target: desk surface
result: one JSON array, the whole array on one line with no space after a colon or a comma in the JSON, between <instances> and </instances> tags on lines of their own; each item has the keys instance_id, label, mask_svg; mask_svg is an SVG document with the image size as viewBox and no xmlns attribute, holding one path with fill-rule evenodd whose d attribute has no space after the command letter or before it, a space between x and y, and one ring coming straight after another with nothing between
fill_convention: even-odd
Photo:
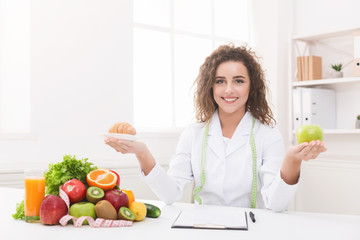
<instances>
[{"instance_id":1,"label":"desk surface","mask_svg":"<svg viewBox=\"0 0 360 240\"><path fill-rule=\"evenodd\" d=\"M40 224L34 224L13 220L12 215L15 212L16 204L23 199L24 193L22 189L0 188L1 193L0 212L0 239L21 239L32 240L49 239L53 240L58 239L143 239L185 239L189 240L194 239L263 239L300 239L304 240L313 239L347 239L345 240L355 239L360 240L360 216L307 213L293 212L275 213L269 210L256 209L252 210L256 216L256 223L249 222L249 231L233 230L180 229L174 229L170 227L182 209L197 207L192 204L180 203L176 203L170 206L158 201L146 201L155 204L161 208L162 212L161 216L157 219L147 218L140 222L135 222L132 227L112 228L92 228L88 226L84 226L80 228L76 228L69 224L64 227L59 225L55 226L47 226ZM243 209L248 212L251 209Z\"/></svg>"}]
</instances>

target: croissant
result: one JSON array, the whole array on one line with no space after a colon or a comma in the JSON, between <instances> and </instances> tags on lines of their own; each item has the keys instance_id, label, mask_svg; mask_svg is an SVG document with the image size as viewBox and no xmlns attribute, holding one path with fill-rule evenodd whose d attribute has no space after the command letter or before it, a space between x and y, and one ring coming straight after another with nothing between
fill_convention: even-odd
<instances>
[{"instance_id":1,"label":"croissant","mask_svg":"<svg viewBox=\"0 0 360 240\"><path fill-rule=\"evenodd\" d=\"M115 123L109 130L108 132L111 133L116 133L125 134L136 135L136 131L134 127L130 124L125 122L118 122L120 123Z\"/></svg>"}]
</instances>

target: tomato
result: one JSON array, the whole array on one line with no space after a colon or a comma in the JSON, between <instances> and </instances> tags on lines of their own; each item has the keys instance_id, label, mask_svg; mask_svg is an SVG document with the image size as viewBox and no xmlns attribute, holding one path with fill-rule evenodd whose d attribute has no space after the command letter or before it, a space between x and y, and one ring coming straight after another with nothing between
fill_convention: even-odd
<instances>
[{"instance_id":1,"label":"tomato","mask_svg":"<svg viewBox=\"0 0 360 240\"><path fill-rule=\"evenodd\" d=\"M86 194L86 188L84 184L80 181L76 179L71 179L63 184L61 188L68 196L71 204L74 203L80 202L85 198Z\"/></svg>"}]
</instances>

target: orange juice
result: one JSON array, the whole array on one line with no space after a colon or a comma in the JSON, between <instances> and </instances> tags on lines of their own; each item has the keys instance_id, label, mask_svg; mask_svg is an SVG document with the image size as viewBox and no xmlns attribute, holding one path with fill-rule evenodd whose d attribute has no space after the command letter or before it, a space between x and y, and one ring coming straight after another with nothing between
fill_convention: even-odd
<instances>
[{"instance_id":1,"label":"orange juice","mask_svg":"<svg viewBox=\"0 0 360 240\"><path fill-rule=\"evenodd\" d=\"M39 222L40 218L40 206L45 194L45 178L41 176L25 176L25 221L28 222Z\"/></svg>"}]
</instances>

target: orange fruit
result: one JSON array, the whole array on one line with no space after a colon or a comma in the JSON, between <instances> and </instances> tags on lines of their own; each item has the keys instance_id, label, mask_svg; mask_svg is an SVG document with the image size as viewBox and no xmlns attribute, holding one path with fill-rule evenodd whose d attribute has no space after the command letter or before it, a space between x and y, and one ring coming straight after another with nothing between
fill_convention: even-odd
<instances>
[{"instance_id":1,"label":"orange fruit","mask_svg":"<svg viewBox=\"0 0 360 240\"><path fill-rule=\"evenodd\" d=\"M87 182L89 186L95 186L100 188L104 190L104 191L113 189L115 186L117 181L117 177L116 174L107 169L96 169L87 174Z\"/></svg>"},{"instance_id":2,"label":"orange fruit","mask_svg":"<svg viewBox=\"0 0 360 240\"><path fill-rule=\"evenodd\" d=\"M121 191L125 192L127 195L129 199L129 205L130 203L135 201L134 195L132 191L133 190L129 190L121 189Z\"/></svg>"}]
</instances>

